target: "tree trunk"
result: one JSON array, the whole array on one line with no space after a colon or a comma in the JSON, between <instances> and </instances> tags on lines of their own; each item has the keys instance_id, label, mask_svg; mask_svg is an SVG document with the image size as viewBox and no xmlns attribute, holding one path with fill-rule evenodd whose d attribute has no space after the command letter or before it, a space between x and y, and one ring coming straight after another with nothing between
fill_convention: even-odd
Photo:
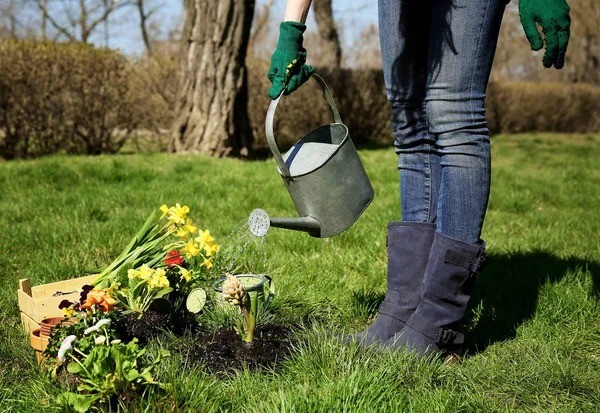
<instances>
[{"instance_id":1,"label":"tree trunk","mask_svg":"<svg viewBox=\"0 0 600 413\"><path fill-rule=\"evenodd\" d=\"M316 0L313 4L316 22L321 39L321 47L322 49L320 65L332 68L339 68L341 64L342 54L337 28L333 18L332 5L332 0Z\"/></svg>"},{"instance_id":2,"label":"tree trunk","mask_svg":"<svg viewBox=\"0 0 600 413\"><path fill-rule=\"evenodd\" d=\"M137 0L136 3L140 18L140 27L144 44L148 55L152 57L152 48L147 28L147 21L149 14L145 12L144 7L145 6L144 1L146 0Z\"/></svg>"},{"instance_id":3,"label":"tree trunk","mask_svg":"<svg viewBox=\"0 0 600 413\"><path fill-rule=\"evenodd\" d=\"M247 109L248 93L245 60L255 0L184 0L185 20L183 30L180 57L180 81L176 106L176 117L169 146L169 151L182 152L190 151L203 153L213 156L249 156L252 138Z\"/></svg>"}]
</instances>

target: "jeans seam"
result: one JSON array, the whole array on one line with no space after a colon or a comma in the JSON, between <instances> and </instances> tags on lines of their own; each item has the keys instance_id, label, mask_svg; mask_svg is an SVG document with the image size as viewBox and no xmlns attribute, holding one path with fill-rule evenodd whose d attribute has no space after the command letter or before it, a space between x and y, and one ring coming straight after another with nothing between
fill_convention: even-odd
<instances>
[{"instance_id":1,"label":"jeans seam","mask_svg":"<svg viewBox=\"0 0 600 413\"><path fill-rule=\"evenodd\" d=\"M431 138L429 134L429 122L426 109L426 103L424 100L422 108L425 119L426 128L425 131L427 138L427 157L428 179L428 184L429 186L428 191L427 214L426 218L426 222L430 222L431 207L432 201L432 181L431 156Z\"/></svg>"},{"instance_id":2,"label":"jeans seam","mask_svg":"<svg viewBox=\"0 0 600 413\"><path fill-rule=\"evenodd\" d=\"M476 51L475 56L475 60L477 63L475 70L472 73L469 91L470 106L471 112L471 118L472 124L475 124L473 103L474 103L473 95L473 91L476 74L478 73L481 62L480 55L481 49L481 45L483 36L479 33L477 41ZM490 9L490 4L491 0L486 1L486 6L484 14L486 17L489 13Z\"/></svg>"}]
</instances>

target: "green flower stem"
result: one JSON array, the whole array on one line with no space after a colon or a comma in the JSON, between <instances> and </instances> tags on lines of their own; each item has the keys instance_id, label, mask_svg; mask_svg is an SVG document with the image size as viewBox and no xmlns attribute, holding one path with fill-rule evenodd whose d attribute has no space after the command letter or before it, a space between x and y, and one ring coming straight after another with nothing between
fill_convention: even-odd
<instances>
[{"instance_id":1,"label":"green flower stem","mask_svg":"<svg viewBox=\"0 0 600 413\"><path fill-rule=\"evenodd\" d=\"M255 319L253 319L245 306L242 306L241 308L245 318L246 322L246 327L245 332L242 336L242 339L244 342L251 343L253 342Z\"/></svg>"}]
</instances>

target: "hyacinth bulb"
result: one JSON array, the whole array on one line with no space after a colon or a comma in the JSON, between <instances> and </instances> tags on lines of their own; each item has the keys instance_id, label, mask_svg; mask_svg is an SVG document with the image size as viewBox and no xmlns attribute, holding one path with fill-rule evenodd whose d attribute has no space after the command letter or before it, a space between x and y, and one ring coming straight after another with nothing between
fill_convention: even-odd
<instances>
[{"instance_id":1,"label":"hyacinth bulb","mask_svg":"<svg viewBox=\"0 0 600 413\"><path fill-rule=\"evenodd\" d=\"M243 304L246 293L245 289L241 283L235 276L228 275L226 280L223 284L223 290L222 294L224 300L232 305L239 306Z\"/></svg>"}]
</instances>

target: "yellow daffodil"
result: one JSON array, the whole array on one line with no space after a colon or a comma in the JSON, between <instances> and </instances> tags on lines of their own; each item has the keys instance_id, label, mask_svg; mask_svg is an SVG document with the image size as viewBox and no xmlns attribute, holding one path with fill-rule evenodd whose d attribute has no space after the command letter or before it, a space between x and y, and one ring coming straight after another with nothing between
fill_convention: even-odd
<instances>
[{"instance_id":1,"label":"yellow daffodil","mask_svg":"<svg viewBox=\"0 0 600 413\"><path fill-rule=\"evenodd\" d=\"M195 238L196 242L203 248L207 245L211 248L214 244L214 239L210 234L208 230L204 231L200 230L198 232L198 237Z\"/></svg>"},{"instance_id":2,"label":"yellow daffodil","mask_svg":"<svg viewBox=\"0 0 600 413\"><path fill-rule=\"evenodd\" d=\"M119 288L121 284L118 282L113 282L110 287L106 289L106 293L112 296L114 295L114 291L118 289Z\"/></svg>"},{"instance_id":3,"label":"yellow daffodil","mask_svg":"<svg viewBox=\"0 0 600 413\"><path fill-rule=\"evenodd\" d=\"M164 204L160 207L160 211L163 213L161 217L159 218L161 219L165 218L170 211L170 207L169 209L166 204Z\"/></svg>"},{"instance_id":4,"label":"yellow daffodil","mask_svg":"<svg viewBox=\"0 0 600 413\"><path fill-rule=\"evenodd\" d=\"M178 202L175 207L172 210L169 215L169 219L174 223L178 225L180 225L184 223L186 217L189 212L189 207L188 207L184 205L182 208Z\"/></svg>"},{"instance_id":5,"label":"yellow daffodil","mask_svg":"<svg viewBox=\"0 0 600 413\"><path fill-rule=\"evenodd\" d=\"M183 239L184 241L187 240L188 236L188 232L185 228L180 228L176 230L175 235L177 237L179 237Z\"/></svg>"},{"instance_id":6,"label":"yellow daffodil","mask_svg":"<svg viewBox=\"0 0 600 413\"><path fill-rule=\"evenodd\" d=\"M220 246L218 244L214 244L213 242L213 245L205 244L203 248L206 256L210 257L215 253L216 253L220 250Z\"/></svg>"},{"instance_id":7,"label":"yellow daffodil","mask_svg":"<svg viewBox=\"0 0 600 413\"><path fill-rule=\"evenodd\" d=\"M183 228L183 229L191 234L197 231L197 227L193 225L193 223L191 219L188 219L187 222Z\"/></svg>"},{"instance_id":8,"label":"yellow daffodil","mask_svg":"<svg viewBox=\"0 0 600 413\"><path fill-rule=\"evenodd\" d=\"M205 266L206 268L210 270L211 269L213 265L211 260L207 259L205 259L201 266Z\"/></svg>"},{"instance_id":9,"label":"yellow daffodil","mask_svg":"<svg viewBox=\"0 0 600 413\"><path fill-rule=\"evenodd\" d=\"M180 267L179 266L180 274L181 278L185 280L187 282L191 280L191 272L184 268Z\"/></svg>"},{"instance_id":10,"label":"yellow daffodil","mask_svg":"<svg viewBox=\"0 0 600 413\"><path fill-rule=\"evenodd\" d=\"M167 217L171 224L182 225L185 223L185 220L190 210L188 206L181 206L178 202L175 206L171 207L167 207L167 205L162 205L159 210L163 213L160 219Z\"/></svg>"},{"instance_id":11,"label":"yellow daffodil","mask_svg":"<svg viewBox=\"0 0 600 413\"><path fill-rule=\"evenodd\" d=\"M129 269L128 272L128 278L130 279L134 279L139 278L139 271L135 269Z\"/></svg>"},{"instance_id":12,"label":"yellow daffodil","mask_svg":"<svg viewBox=\"0 0 600 413\"><path fill-rule=\"evenodd\" d=\"M195 241L194 240L190 240L183 248L182 250L185 254L188 259L193 256L197 256L200 251Z\"/></svg>"}]
</instances>

